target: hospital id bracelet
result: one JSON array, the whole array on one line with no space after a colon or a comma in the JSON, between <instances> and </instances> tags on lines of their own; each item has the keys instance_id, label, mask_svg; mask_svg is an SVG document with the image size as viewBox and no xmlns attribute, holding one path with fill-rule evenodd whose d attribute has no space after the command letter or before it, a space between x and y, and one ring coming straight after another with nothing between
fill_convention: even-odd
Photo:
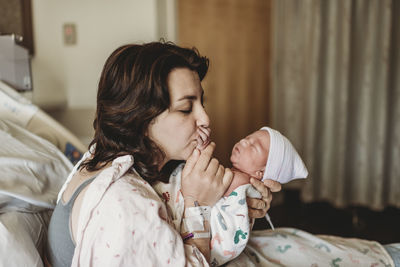
<instances>
[{"instance_id":1,"label":"hospital id bracelet","mask_svg":"<svg viewBox=\"0 0 400 267\"><path fill-rule=\"evenodd\" d=\"M198 206L200 207L196 207L186 208L185 213L185 217L183 218L183 222L182 229L183 227L183 232L193 232L204 231L205 229L205 222L208 222L210 218L210 212L211 208L207 206Z\"/></svg>"},{"instance_id":2,"label":"hospital id bracelet","mask_svg":"<svg viewBox=\"0 0 400 267\"><path fill-rule=\"evenodd\" d=\"M202 238L210 238L210 232L208 231L206 232L196 232L192 233L194 234L193 238L195 239Z\"/></svg>"},{"instance_id":3,"label":"hospital id bracelet","mask_svg":"<svg viewBox=\"0 0 400 267\"><path fill-rule=\"evenodd\" d=\"M188 234L183 236L182 238L184 242L188 240L189 239L193 238L194 236L194 234L192 233L188 233Z\"/></svg>"},{"instance_id":4,"label":"hospital id bracelet","mask_svg":"<svg viewBox=\"0 0 400 267\"><path fill-rule=\"evenodd\" d=\"M187 234L186 233L183 237L182 235L182 238L184 242L192 238L194 239L205 238L210 238L210 232L197 232L191 233L191 232Z\"/></svg>"}]
</instances>

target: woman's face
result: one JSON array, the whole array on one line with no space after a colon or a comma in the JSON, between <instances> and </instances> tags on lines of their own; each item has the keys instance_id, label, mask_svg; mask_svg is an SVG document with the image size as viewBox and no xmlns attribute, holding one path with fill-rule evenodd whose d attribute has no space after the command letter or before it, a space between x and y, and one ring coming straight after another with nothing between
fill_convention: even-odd
<instances>
[{"instance_id":1,"label":"woman's face","mask_svg":"<svg viewBox=\"0 0 400 267\"><path fill-rule=\"evenodd\" d=\"M165 153L166 157L161 167L170 160L186 160L191 154L198 144L198 130L200 126L209 127L209 118L203 107L203 91L198 74L196 72L186 68L176 68L171 71L167 78L167 85L168 85L171 103L169 108L155 118L153 120L149 127L149 136Z\"/></svg>"}]
</instances>

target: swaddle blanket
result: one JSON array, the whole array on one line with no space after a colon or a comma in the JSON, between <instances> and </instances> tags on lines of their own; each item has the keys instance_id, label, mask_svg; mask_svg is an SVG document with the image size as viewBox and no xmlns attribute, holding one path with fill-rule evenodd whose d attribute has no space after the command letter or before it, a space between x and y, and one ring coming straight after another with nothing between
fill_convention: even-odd
<instances>
[{"instance_id":1,"label":"swaddle blanket","mask_svg":"<svg viewBox=\"0 0 400 267\"><path fill-rule=\"evenodd\" d=\"M211 235L211 241L210 245L211 251L211 266L219 266L237 257L243 251L246 246L250 236L250 231L252 226L251 221L248 215L248 208L246 200L247 196L255 198L261 198L260 193L254 189L252 185L247 184L238 187L227 197L221 198L211 209L210 221ZM181 193L181 178L182 170L184 165L180 164L171 175L168 183L157 182L154 186L154 188L161 198L165 201L168 211L172 218L176 231L183 232L183 227L184 199Z\"/></svg>"}]
</instances>

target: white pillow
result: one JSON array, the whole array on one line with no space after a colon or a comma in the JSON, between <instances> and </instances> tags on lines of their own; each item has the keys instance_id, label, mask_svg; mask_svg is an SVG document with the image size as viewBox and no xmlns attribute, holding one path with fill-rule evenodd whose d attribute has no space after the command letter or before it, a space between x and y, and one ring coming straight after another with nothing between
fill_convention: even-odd
<instances>
[{"instance_id":1,"label":"white pillow","mask_svg":"<svg viewBox=\"0 0 400 267\"><path fill-rule=\"evenodd\" d=\"M31 133L25 129L9 121L0 120L0 213L11 211L35 212L55 207L57 195L66 178L73 167L71 162L51 143Z\"/></svg>"}]
</instances>

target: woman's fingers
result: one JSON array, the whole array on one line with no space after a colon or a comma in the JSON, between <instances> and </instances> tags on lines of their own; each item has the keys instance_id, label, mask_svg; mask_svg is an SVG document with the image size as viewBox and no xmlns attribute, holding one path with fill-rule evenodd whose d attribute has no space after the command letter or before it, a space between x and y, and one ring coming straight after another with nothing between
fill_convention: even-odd
<instances>
[{"instance_id":1,"label":"woman's fingers","mask_svg":"<svg viewBox=\"0 0 400 267\"><path fill-rule=\"evenodd\" d=\"M252 218L261 218L265 216L270 207L269 203L265 201L264 202L264 199L246 198L249 212L249 217Z\"/></svg>"},{"instance_id":2,"label":"woman's fingers","mask_svg":"<svg viewBox=\"0 0 400 267\"><path fill-rule=\"evenodd\" d=\"M219 165L216 175L216 177L223 177L225 170L224 166L223 165Z\"/></svg>"},{"instance_id":3,"label":"woman's fingers","mask_svg":"<svg viewBox=\"0 0 400 267\"><path fill-rule=\"evenodd\" d=\"M252 218L256 219L259 218L263 218L265 216L266 212L263 212L265 211L259 209L255 209L249 208L248 211L249 217Z\"/></svg>"},{"instance_id":4,"label":"woman's fingers","mask_svg":"<svg viewBox=\"0 0 400 267\"><path fill-rule=\"evenodd\" d=\"M278 182L270 180L265 180L264 183L257 179L251 177L250 182L256 189L256 190L260 192L262 196L262 199L248 199L249 212L249 216L253 218L259 218L265 216L270 207L270 206L272 199L272 195L271 191L274 190L274 192L280 191L281 190L281 186ZM271 186L272 190L271 190L269 186Z\"/></svg>"},{"instance_id":5,"label":"woman's fingers","mask_svg":"<svg viewBox=\"0 0 400 267\"><path fill-rule=\"evenodd\" d=\"M233 174L231 170L232 169L226 168L225 169L221 164L220 167L221 165L223 169L224 168L224 175L222 179L222 184L223 182L224 187L226 187L224 193L227 190L231 183L233 178Z\"/></svg>"},{"instance_id":6,"label":"woman's fingers","mask_svg":"<svg viewBox=\"0 0 400 267\"><path fill-rule=\"evenodd\" d=\"M207 173L211 175L216 175L220 165L218 160L216 158L212 158L210 161L210 162L206 170Z\"/></svg>"},{"instance_id":7,"label":"woman's fingers","mask_svg":"<svg viewBox=\"0 0 400 267\"><path fill-rule=\"evenodd\" d=\"M208 137L207 132L206 134L203 130L202 132L202 129L198 129L197 132L199 135L203 143L208 139Z\"/></svg>"},{"instance_id":8,"label":"woman's fingers","mask_svg":"<svg viewBox=\"0 0 400 267\"><path fill-rule=\"evenodd\" d=\"M198 129L199 133L201 133L204 137L205 135L205 139L203 140L208 139L209 139L211 133L211 129L208 127L200 126Z\"/></svg>"},{"instance_id":9,"label":"woman's fingers","mask_svg":"<svg viewBox=\"0 0 400 267\"><path fill-rule=\"evenodd\" d=\"M190 157L188 158L184 167L182 171L182 173L183 177L184 177L192 171L200 155L200 151L196 148L195 148L192 153Z\"/></svg>"},{"instance_id":10,"label":"woman's fingers","mask_svg":"<svg viewBox=\"0 0 400 267\"><path fill-rule=\"evenodd\" d=\"M207 168L209 164L212 157L213 152L215 148L215 143L213 142L211 142L201 153L194 167L194 169L196 169L199 171L205 171Z\"/></svg>"},{"instance_id":11,"label":"woman's fingers","mask_svg":"<svg viewBox=\"0 0 400 267\"><path fill-rule=\"evenodd\" d=\"M265 204L264 206L268 207L267 211L269 208L270 204L272 200L272 193L269 188L262 183L263 182L256 180L258 181L253 183L256 184L257 184L258 188L255 188L261 193L262 197L262 201L263 200Z\"/></svg>"},{"instance_id":12,"label":"woman's fingers","mask_svg":"<svg viewBox=\"0 0 400 267\"><path fill-rule=\"evenodd\" d=\"M260 192L263 197L269 195L269 189L264 183L259 180L252 177L250 180L250 182L255 188L258 192Z\"/></svg>"},{"instance_id":13,"label":"woman's fingers","mask_svg":"<svg viewBox=\"0 0 400 267\"><path fill-rule=\"evenodd\" d=\"M247 201L248 206L253 209L261 210L266 208L267 206L267 205L263 199L259 199L247 197L246 199Z\"/></svg>"},{"instance_id":14,"label":"woman's fingers","mask_svg":"<svg viewBox=\"0 0 400 267\"><path fill-rule=\"evenodd\" d=\"M210 128L203 127L199 127L197 131L199 135L197 139L198 139L198 144L197 149L198 147L201 151L202 150L210 143L210 135L211 131Z\"/></svg>"},{"instance_id":15,"label":"woman's fingers","mask_svg":"<svg viewBox=\"0 0 400 267\"><path fill-rule=\"evenodd\" d=\"M282 187L280 183L276 181L268 179L265 179L267 180L263 180L265 181L263 182L266 187L268 187L271 192L278 192L280 191Z\"/></svg>"}]
</instances>

